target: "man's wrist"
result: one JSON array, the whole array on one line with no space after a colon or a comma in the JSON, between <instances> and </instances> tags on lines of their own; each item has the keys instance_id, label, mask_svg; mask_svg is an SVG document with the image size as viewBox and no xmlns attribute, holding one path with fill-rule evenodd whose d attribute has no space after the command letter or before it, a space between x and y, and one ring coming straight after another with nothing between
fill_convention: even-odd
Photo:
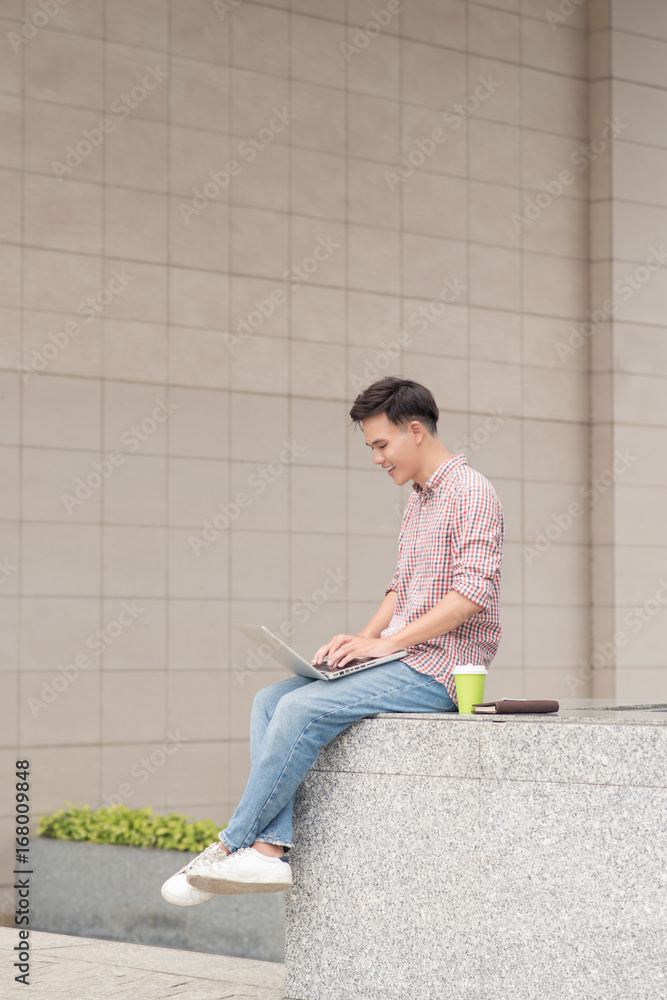
<instances>
[{"instance_id":1,"label":"man's wrist","mask_svg":"<svg viewBox=\"0 0 667 1000\"><path fill-rule=\"evenodd\" d=\"M382 637L382 641L387 644L387 653L391 653L396 652L406 647L407 644L401 641L401 634L402 630L385 637Z\"/></svg>"}]
</instances>

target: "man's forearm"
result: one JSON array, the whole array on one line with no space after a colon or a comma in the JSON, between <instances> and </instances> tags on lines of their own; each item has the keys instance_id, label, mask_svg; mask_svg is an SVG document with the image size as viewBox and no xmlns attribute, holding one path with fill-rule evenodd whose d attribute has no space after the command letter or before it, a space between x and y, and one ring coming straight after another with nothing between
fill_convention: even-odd
<instances>
[{"instance_id":1,"label":"man's forearm","mask_svg":"<svg viewBox=\"0 0 667 1000\"><path fill-rule=\"evenodd\" d=\"M421 643L450 632L466 620L483 609L480 605L476 604L453 589L431 609L414 622L410 623L392 635L390 639L396 650Z\"/></svg>"},{"instance_id":2,"label":"man's forearm","mask_svg":"<svg viewBox=\"0 0 667 1000\"><path fill-rule=\"evenodd\" d=\"M393 616L395 610L398 594L394 591L389 591L383 600L377 611L367 625L357 634L366 638L379 638L382 632L389 624Z\"/></svg>"}]
</instances>

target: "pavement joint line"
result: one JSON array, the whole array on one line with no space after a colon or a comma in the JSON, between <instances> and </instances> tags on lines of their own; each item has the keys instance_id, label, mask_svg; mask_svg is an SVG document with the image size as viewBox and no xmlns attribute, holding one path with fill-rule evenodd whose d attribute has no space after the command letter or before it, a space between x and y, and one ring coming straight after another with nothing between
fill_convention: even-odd
<instances>
[{"instance_id":1,"label":"pavement joint line","mask_svg":"<svg viewBox=\"0 0 667 1000\"><path fill-rule=\"evenodd\" d=\"M198 974L194 972L183 973L178 971L173 973L167 971L131 964L125 962L122 966L122 970L148 974L153 973L161 975L187 975L193 979L224 983L223 979L212 979L210 974ZM119 968L119 960L104 959L100 957L94 958L87 958L79 956L72 956L67 960L81 962L90 965L98 965L108 968ZM50 961L50 964L58 964L59 955L45 955L40 952L36 952L37 959L41 961ZM244 982L243 986L250 986L261 989L270 989L274 988L263 983L257 982ZM204 952L195 952L183 950L187 955L198 954L207 957L216 957L216 953ZM109 943L118 944L127 944L132 947L131 942L120 942L109 939ZM236 958L240 961L245 961L237 956L219 956L223 957ZM182 949L167 949L176 953ZM95 939L102 943L107 939ZM260 961L255 959L249 959L246 961ZM228 978L227 982L233 985Z\"/></svg>"}]
</instances>

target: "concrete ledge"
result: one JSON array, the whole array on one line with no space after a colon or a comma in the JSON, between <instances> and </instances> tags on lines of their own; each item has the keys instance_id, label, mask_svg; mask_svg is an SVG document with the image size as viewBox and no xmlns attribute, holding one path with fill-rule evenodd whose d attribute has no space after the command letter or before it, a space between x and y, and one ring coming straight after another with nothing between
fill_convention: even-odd
<instances>
[{"instance_id":1,"label":"concrete ledge","mask_svg":"<svg viewBox=\"0 0 667 1000\"><path fill-rule=\"evenodd\" d=\"M445 713L426 717L384 714L357 722L325 748L297 792L294 820L295 846L290 853L296 883L286 897L286 996L308 1000L604 1000L657 1000L667 995L665 944L667 937L667 714L599 711L579 715L506 717L502 720Z\"/></svg>"},{"instance_id":2,"label":"concrete ledge","mask_svg":"<svg viewBox=\"0 0 667 1000\"><path fill-rule=\"evenodd\" d=\"M276 962L284 961L284 893L218 896L199 906L179 907L167 903L159 894L162 883L196 855L188 853L34 838L29 855L35 872L31 882L31 927L44 931L183 949Z\"/></svg>"}]
</instances>

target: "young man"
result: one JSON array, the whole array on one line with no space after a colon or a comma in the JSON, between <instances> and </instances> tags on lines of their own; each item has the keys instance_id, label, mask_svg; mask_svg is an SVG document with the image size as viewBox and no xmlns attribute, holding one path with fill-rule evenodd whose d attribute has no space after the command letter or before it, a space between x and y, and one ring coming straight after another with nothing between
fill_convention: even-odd
<instances>
[{"instance_id":1,"label":"young man","mask_svg":"<svg viewBox=\"0 0 667 1000\"><path fill-rule=\"evenodd\" d=\"M398 486L413 480L413 490L405 507L399 537L398 563L381 605L366 626L355 635L338 634L318 649L311 662L343 665L356 656L382 656L407 648L407 656L331 681L294 676L260 690L254 698L250 723L251 773L241 800L220 838L162 886L163 898L178 905L196 905L219 893L282 891L293 883L287 854L292 844L292 817L296 791L322 748L357 720L383 712L448 712L457 710L453 666L468 663L483 664L488 668L498 648L501 633L499 596L504 528L502 508L495 490L484 476L468 467L464 453L450 454L437 436L438 409L430 390L410 380L387 376L370 386L355 399L349 415L362 429L375 461Z\"/></svg>"}]
</instances>

